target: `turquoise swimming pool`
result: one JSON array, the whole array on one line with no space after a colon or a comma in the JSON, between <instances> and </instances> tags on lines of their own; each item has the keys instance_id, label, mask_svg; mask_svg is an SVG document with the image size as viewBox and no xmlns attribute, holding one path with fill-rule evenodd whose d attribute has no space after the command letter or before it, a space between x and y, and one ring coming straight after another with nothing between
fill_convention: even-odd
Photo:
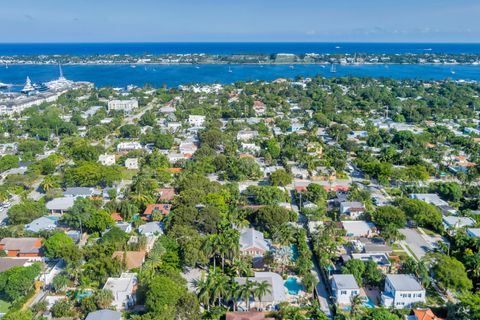
<instances>
[{"instance_id":1,"label":"turquoise swimming pool","mask_svg":"<svg viewBox=\"0 0 480 320\"><path fill-rule=\"evenodd\" d=\"M298 295L299 291L304 290L304 288L302 284L294 277L289 277L284 283L284 285L287 289L289 294L292 295Z\"/></svg>"}]
</instances>

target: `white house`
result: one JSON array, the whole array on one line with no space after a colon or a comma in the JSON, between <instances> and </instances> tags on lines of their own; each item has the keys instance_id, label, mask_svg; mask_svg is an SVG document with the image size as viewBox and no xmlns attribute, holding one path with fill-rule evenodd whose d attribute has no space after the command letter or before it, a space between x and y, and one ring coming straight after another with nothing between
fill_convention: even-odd
<instances>
[{"instance_id":1,"label":"white house","mask_svg":"<svg viewBox=\"0 0 480 320\"><path fill-rule=\"evenodd\" d=\"M240 141L248 141L258 136L258 132L254 130L240 130L237 134L237 140Z\"/></svg>"},{"instance_id":2,"label":"white house","mask_svg":"<svg viewBox=\"0 0 480 320\"><path fill-rule=\"evenodd\" d=\"M129 100L110 100L108 103L108 111L117 111L130 112L138 108L138 101L135 99L131 99Z\"/></svg>"},{"instance_id":3,"label":"white house","mask_svg":"<svg viewBox=\"0 0 480 320\"><path fill-rule=\"evenodd\" d=\"M103 154L99 156L99 160L98 160L102 165L109 166L115 165L116 162L115 155L111 154Z\"/></svg>"},{"instance_id":4,"label":"white house","mask_svg":"<svg viewBox=\"0 0 480 320\"><path fill-rule=\"evenodd\" d=\"M469 217L448 216L444 216L443 218L442 216L442 223L446 231L447 230L454 230L466 227L470 227L474 225L475 225L475 220Z\"/></svg>"},{"instance_id":5,"label":"white house","mask_svg":"<svg viewBox=\"0 0 480 320\"><path fill-rule=\"evenodd\" d=\"M135 292L138 282L136 273L122 273L120 277L116 278L108 278L103 288L111 291L113 295L114 299L112 304L118 311L127 309L135 304L136 299Z\"/></svg>"},{"instance_id":6,"label":"white house","mask_svg":"<svg viewBox=\"0 0 480 320\"><path fill-rule=\"evenodd\" d=\"M125 161L125 166L126 168L131 170L135 170L139 169L139 165L138 158L127 158Z\"/></svg>"},{"instance_id":7,"label":"white house","mask_svg":"<svg viewBox=\"0 0 480 320\"><path fill-rule=\"evenodd\" d=\"M246 228L241 230L239 242L240 242L240 253L243 255L250 256L254 257L263 256L269 248L268 244L264 238L263 233L260 232L252 228Z\"/></svg>"},{"instance_id":8,"label":"white house","mask_svg":"<svg viewBox=\"0 0 480 320\"><path fill-rule=\"evenodd\" d=\"M352 274L334 274L331 281L332 289L333 294L335 302L340 305L351 305L351 299L356 296L360 294L360 288L356 281L356 280Z\"/></svg>"},{"instance_id":9,"label":"white house","mask_svg":"<svg viewBox=\"0 0 480 320\"><path fill-rule=\"evenodd\" d=\"M142 149L142 145L138 142L119 142L117 146L117 151L120 152L131 151L136 150L140 150Z\"/></svg>"},{"instance_id":10,"label":"white house","mask_svg":"<svg viewBox=\"0 0 480 320\"><path fill-rule=\"evenodd\" d=\"M355 201L353 202L342 202L340 205L340 210L341 214L346 214L350 216L350 217L354 219L358 219L360 215L362 215L365 211L365 206L360 202Z\"/></svg>"},{"instance_id":11,"label":"white house","mask_svg":"<svg viewBox=\"0 0 480 320\"><path fill-rule=\"evenodd\" d=\"M448 202L447 202L443 200L436 194L410 194L410 198L413 199L417 199L428 203L434 205L438 207L444 206L448 206Z\"/></svg>"},{"instance_id":12,"label":"white house","mask_svg":"<svg viewBox=\"0 0 480 320\"><path fill-rule=\"evenodd\" d=\"M199 127L203 126L206 117L205 116L197 115L189 115L188 123L192 126Z\"/></svg>"},{"instance_id":13,"label":"white house","mask_svg":"<svg viewBox=\"0 0 480 320\"><path fill-rule=\"evenodd\" d=\"M384 291L381 296L381 300L383 305L388 308L393 306L393 307L398 309L405 308L410 308L412 304L419 302L425 303L426 299L426 291L413 275L401 274L390 274L386 276Z\"/></svg>"}]
</instances>

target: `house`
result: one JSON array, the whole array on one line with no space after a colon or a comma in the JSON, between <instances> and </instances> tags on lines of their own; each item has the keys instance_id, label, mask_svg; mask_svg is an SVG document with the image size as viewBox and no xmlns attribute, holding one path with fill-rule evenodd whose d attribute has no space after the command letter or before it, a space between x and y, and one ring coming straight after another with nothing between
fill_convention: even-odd
<instances>
[{"instance_id":1,"label":"house","mask_svg":"<svg viewBox=\"0 0 480 320\"><path fill-rule=\"evenodd\" d=\"M138 232L142 235L148 236L161 235L163 234L163 225L161 222L157 222L153 221L155 222L149 222L138 227Z\"/></svg>"},{"instance_id":2,"label":"house","mask_svg":"<svg viewBox=\"0 0 480 320\"><path fill-rule=\"evenodd\" d=\"M42 240L41 238L5 238L0 241L0 250L5 250L8 257L37 257L41 256L41 252Z\"/></svg>"},{"instance_id":3,"label":"house","mask_svg":"<svg viewBox=\"0 0 480 320\"><path fill-rule=\"evenodd\" d=\"M240 251L241 255L255 257L262 256L269 250L269 246L267 242L264 238L263 233L256 230L252 228L246 228L241 230L239 242L240 242Z\"/></svg>"},{"instance_id":4,"label":"house","mask_svg":"<svg viewBox=\"0 0 480 320\"><path fill-rule=\"evenodd\" d=\"M111 154L103 154L99 156L98 162L105 166L110 166L115 165L116 162L115 155Z\"/></svg>"},{"instance_id":5,"label":"house","mask_svg":"<svg viewBox=\"0 0 480 320\"><path fill-rule=\"evenodd\" d=\"M46 203L46 207L52 214L59 213L57 214L62 214L70 210L73 206L75 201L75 197L61 197L59 198L55 198Z\"/></svg>"},{"instance_id":6,"label":"house","mask_svg":"<svg viewBox=\"0 0 480 320\"><path fill-rule=\"evenodd\" d=\"M88 198L101 194L93 188L85 187L73 187L72 188L68 188L62 193L66 197L71 197L76 198L80 197L84 198Z\"/></svg>"},{"instance_id":7,"label":"house","mask_svg":"<svg viewBox=\"0 0 480 320\"><path fill-rule=\"evenodd\" d=\"M479 238L480 236L480 228L467 228L467 234L472 237L476 237Z\"/></svg>"},{"instance_id":8,"label":"house","mask_svg":"<svg viewBox=\"0 0 480 320\"><path fill-rule=\"evenodd\" d=\"M130 142L122 142L118 143L117 148L117 152L125 152L137 150L141 150L143 149L141 144L139 142L135 142L134 141Z\"/></svg>"},{"instance_id":9,"label":"house","mask_svg":"<svg viewBox=\"0 0 480 320\"><path fill-rule=\"evenodd\" d=\"M205 121L206 116L196 115L189 115L188 121L189 125L196 127L202 127Z\"/></svg>"},{"instance_id":10,"label":"house","mask_svg":"<svg viewBox=\"0 0 480 320\"><path fill-rule=\"evenodd\" d=\"M268 310L274 309L277 305L283 302L287 301L284 284L284 280L279 274L271 272L255 272L254 277L243 277L235 278L236 282L241 285L245 284L247 280L252 282L260 283L266 281L270 286L270 292L261 297L261 307ZM249 305L254 308L258 300L253 302ZM240 302L239 305L245 307L244 302ZM256 296L255 299L259 299Z\"/></svg>"},{"instance_id":11,"label":"house","mask_svg":"<svg viewBox=\"0 0 480 320\"><path fill-rule=\"evenodd\" d=\"M42 231L53 230L57 227L57 223L58 219L56 217L52 216L43 216L45 217L41 217L34 220L30 223L25 225L24 227L26 231L28 231L36 233Z\"/></svg>"},{"instance_id":12,"label":"house","mask_svg":"<svg viewBox=\"0 0 480 320\"><path fill-rule=\"evenodd\" d=\"M157 199L160 201L169 201L173 200L174 197L176 193L175 194L175 189L171 188L161 188L163 189L158 189L159 198Z\"/></svg>"},{"instance_id":13,"label":"house","mask_svg":"<svg viewBox=\"0 0 480 320\"><path fill-rule=\"evenodd\" d=\"M352 259L355 259L360 260L364 262L371 261L375 262L380 269L385 272L387 272L389 267L391 266L390 259L389 261L389 256L385 253L352 253L351 255Z\"/></svg>"},{"instance_id":14,"label":"house","mask_svg":"<svg viewBox=\"0 0 480 320\"><path fill-rule=\"evenodd\" d=\"M364 205L360 202L354 201L356 202L344 202L340 203L340 213L343 214L349 215L352 219L358 219L365 211L366 210Z\"/></svg>"},{"instance_id":15,"label":"house","mask_svg":"<svg viewBox=\"0 0 480 320\"><path fill-rule=\"evenodd\" d=\"M137 287L138 280L136 273L122 273L120 277L116 278L112 277L108 278L103 288L111 291L114 298L112 304L116 309L118 311L127 309L135 304L136 300L135 294Z\"/></svg>"},{"instance_id":16,"label":"house","mask_svg":"<svg viewBox=\"0 0 480 320\"><path fill-rule=\"evenodd\" d=\"M128 222L120 221L119 221L115 223L116 228L117 227L126 233L131 233L133 231L132 224Z\"/></svg>"},{"instance_id":17,"label":"house","mask_svg":"<svg viewBox=\"0 0 480 320\"><path fill-rule=\"evenodd\" d=\"M253 139L257 137L258 135L258 131L254 130L240 130L237 134L237 140L240 141L248 141Z\"/></svg>"},{"instance_id":18,"label":"house","mask_svg":"<svg viewBox=\"0 0 480 320\"><path fill-rule=\"evenodd\" d=\"M360 294L360 288L356 281L354 276L351 274L334 274L332 277L331 283L333 295L335 302L340 305L351 305L351 299L356 296Z\"/></svg>"},{"instance_id":19,"label":"house","mask_svg":"<svg viewBox=\"0 0 480 320\"><path fill-rule=\"evenodd\" d=\"M125 263L127 270L137 269L141 267L145 261L146 252L144 251L116 251L112 254L112 258L117 258L121 260L121 261Z\"/></svg>"},{"instance_id":20,"label":"house","mask_svg":"<svg viewBox=\"0 0 480 320\"><path fill-rule=\"evenodd\" d=\"M470 227L475 225L475 220L469 217L448 216L444 216L443 218L442 216L442 223L446 231L447 230L454 230L466 227Z\"/></svg>"},{"instance_id":21,"label":"house","mask_svg":"<svg viewBox=\"0 0 480 320\"><path fill-rule=\"evenodd\" d=\"M143 215L142 219L144 217L149 220L151 220L154 213L160 213L164 216L168 215L170 212L172 205L170 204L148 204L144 212L143 211Z\"/></svg>"},{"instance_id":22,"label":"house","mask_svg":"<svg viewBox=\"0 0 480 320\"><path fill-rule=\"evenodd\" d=\"M226 315L226 320L276 320L273 318L266 318L266 316L264 312L254 311L248 311L244 312L227 312Z\"/></svg>"},{"instance_id":23,"label":"house","mask_svg":"<svg viewBox=\"0 0 480 320\"><path fill-rule=\"evenodd\" d=\"M407 319L408 320L444 320L444 318L437 317L430 308L426 308L428 309L413 309L413 315L408 316Z\"/></svg>"},{"instance_id":24,"label":"house","mask_svg":"<svg viewBox=\"0 0 480 320\"><path fill-rule=\"evenodd\" d=\"M262 116L265 114L266 110L266 105L261 101L257 101L259 100L255 101L254 101L253 105L253 109L257 117L258 116Z\"/></svg>"},{"instance_id":25,"label":"house","mask_svg":"<svg viewBox=\"0 0 480 320\"><path fill-rule=\"evenodd\" d=\"M436 194L410 194L410 198L413 199L417 199L428 203L434 205L438 207L447 206L448 206L448 202L447 202L443 200Z\"/></svg>"},{"instance_id":26,"label":"house","mask_svg":"<svg viewBox=\"0 0 480 320\"><path fill-rule=\"evenodd\" d=\"M139 169L139 165L138 158L127 158L125 161L125 167L130 170L135 170Z\"/></svg>"},{"instance_id":27,"label":"house","mask_svg":"<svg viewBox=\"0 0 480 320\"><path fill-rule=\"evenodd\" d=\"M27 266L32 262L29 258L24 258L4 257L0 257L0 273L4 272L13 267L17 267L18 266L22 267Z\"/></svg>"},{"instance_id":28,"label":"house","mask_svg":"<svg viewBox=\"0 0 480 320\"><path fill-rule=\"evenodd\" d=\"M86 320L122 320L122 313L120 312L107 309L102 309L104 310L99 310L92 312L89 313L85 319Z\"/></svg>"},{"instance_id":29,"label":"house","mask_svg":"<svg viewBox=\"0 0 480 320\"><path fill-rule=\"evenodd\" d=\"M390 274L386 276L384 291L381 296L382 305L388 308L393 307L398 309L405 308L410 308L413 304L418 302L425 303L426 301L426 291L413 275L401 274Z\"/></svg>"},{"instance_id":30,"label":"house","mask_svg":"<svg viewBox=\"0 0 480 320\"><path fill-rule=\"evenodd\" d=\"M138 108L138 101L135 99L131 99L129 100L110 100L108 103L108 111L122 111L128 113Z\"/></svg>"},{"instance_id":31,"label":"house","mask_svg":"<svg viewBox=\"0 0 480 320\"><path fill-rule=\"evenodd\" d=\"M374 229L373 231L374 226L372 223L364 221L358 220L360 221L342 221L341 223L343 227L346 232L346 236L349 237L355 238L364 237L369 237L373 235L374 233Z\"/></svg>"}]
</instances>

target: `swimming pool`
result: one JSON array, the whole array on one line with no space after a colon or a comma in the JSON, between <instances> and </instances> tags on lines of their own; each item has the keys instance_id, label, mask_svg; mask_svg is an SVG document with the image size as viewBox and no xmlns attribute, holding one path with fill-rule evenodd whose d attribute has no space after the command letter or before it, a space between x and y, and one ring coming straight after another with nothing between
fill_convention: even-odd
<instances>
[{"instance_id":1,"label":"swimming pool","mask_svg":"<svg viewBox=\"0 0 480 320\"><path fill-rule=\"evenodd\" d=\"M289 294L292 295L298 295L299 291L305 290L302 284L294 277L289 277L284 283L284 285L287 289Z\"/></svg>"}]
</instances>

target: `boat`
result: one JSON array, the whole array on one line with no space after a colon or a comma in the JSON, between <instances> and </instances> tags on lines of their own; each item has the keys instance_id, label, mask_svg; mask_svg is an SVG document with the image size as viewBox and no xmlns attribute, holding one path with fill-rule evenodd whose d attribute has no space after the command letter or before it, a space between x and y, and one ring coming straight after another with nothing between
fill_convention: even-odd
<instances>
[{"instance_id":1,"label":"boat","mask_svg":"<svg viewBox=\"0 0 480 320\"><path fill-rule=\"evenodd\" d=\"M7 89L11 86L10 85L0 82L0 89Z\"/></svg>"},{"instance_id":2,"label":"boat","mask_svg":"<svg viewBox=\"0 0 480 320\"><path fill-rule=\"evenodd\" d=\"M5 64L5 69L8 69L8 65L6 61Z\"/></svg>"},{"instance_id":3,"label":"boat","mask_svg":"<svg viewBox=\"0 0 480 320\"><path fill-rule=\"evenodd\" d=\"M136 68L136 66L134 65L129 66L132 68Z\"/></svg>"},{"instance_id":4,"label":"boat","mask_svg":"<svg viewBox=\"0 0 480 320\"><path fill-rule=\"evenodd\" d=\"M289 66L290 69L294 69L295 67L292 65Z\"/></svg>"},{"instance_id":5,"label":"boat","mask_svg":"<svg viewBox=\"0 0 480 320\"><path fill-rule=\"evenodd\" d=\"M451 74L455 74L457 73L453 70L451 70Z\"/></svg>"},{"instance_id":6,"label":"boat","mask_svg":"<svg viewBox=\"0 0 480 320\"><path fill-rule=\"evenodd\" d=\"M339 46L334 47L337 49L338 49L342 48Z\"/></svg>"},{"instance_id":7,"label":"boat","mask_svg":"<svg viewBox=\"0 0 480 320\"><path fill-rule=\"evenodd\" d=\"M336 73L337 71L336 70L336 66L333 64L332 63L330 70L331 73Z\"/></svg>"},{"instance_id":8,"label":"boat","mask_svg":"<svg viewBox=\"0 0 480 320\"><path fill-rule=\"evenodd\" d=\"M200 69L200 67L199 66L195 66L196 69Z\"/></svg>"},{"instance_id":9,"label":"boat","mask_svg":"<svg viewBox=\"0 0 480 320\"><path fill-rule=\"evenodd\" d=\"M230 66L228 70L229 73L233 73L233 71Z\"/></svg>"}]
</instances>

